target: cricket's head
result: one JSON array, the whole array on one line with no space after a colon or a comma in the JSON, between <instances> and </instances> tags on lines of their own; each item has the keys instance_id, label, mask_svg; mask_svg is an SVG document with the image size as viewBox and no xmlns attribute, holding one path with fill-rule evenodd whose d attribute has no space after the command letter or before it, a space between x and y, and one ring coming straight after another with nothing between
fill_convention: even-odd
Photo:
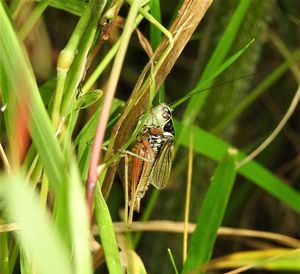
<instances>
[{"instance_id":1,"label":"cricket's head","mask_svg":"<svg viewBox=\"0 0 300 274\"><path fill-rule=\"evenodd\" d=\"M162 129L163 129L164 133L173 135L175 134L174 129L172 117L172 113L170 108L167 104L161 103L155 107L151 110L145 124L148 127L158 127Z\"/></svg>"}]
</instances>

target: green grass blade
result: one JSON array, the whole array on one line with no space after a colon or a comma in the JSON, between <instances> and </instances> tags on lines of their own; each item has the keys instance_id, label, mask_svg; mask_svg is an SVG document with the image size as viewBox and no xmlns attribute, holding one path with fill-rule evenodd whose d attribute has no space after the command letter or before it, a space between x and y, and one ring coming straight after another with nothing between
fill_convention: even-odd
<instances>
[{"instance_id":1,"label":"green grass blade","mask_svg":"<svg viewBox=\"0 0 300 274\"><path fill-rule=\"evenodd\" d=\"M23 100L18 103L27 105L31 120L28 119L30 132L35 145L39 153L48 175L53 187L58 187L63 182L66 175L64 159L58 143L55 138L55 134L50 122L50 120L42 101L30 66L26 54L15 33L8 17L4 10L1 2L0 4L0 16L1 20L0 37L0 56L1 62L6 73L13 88L10 92L12 92L14 97L18 100ZM11 57L11 52L15 53L12 59ZM2 93L7 93L7 90L3 90Z\"/></svg>"},{"instance_id":2,"label":"green grass blade","mask_svg":"<svg viewBox=\"0 0 300 274\"><path fill-rule=\"evenodd\" d=\"M150 41L152 49L155 50L158 46L160 43L162 39L162 34L160 30L153 24L150 24ZM160 1L158 0L150 0L150 12L153 17L160 23L161 23L161 18ZM164 82L159 89L158 94L158 95L155 99L154 103L157 104L162 103L160 102L165 102L165 96L164 92L165 92Z\"/></svg>"},{"instance_id":3,"label":"green grass blade","mask_svg":"<svg viewBox=\"0 0 300 274\"><path fill-rule=\"evenodd\" d=\"M78 274L83 273L87 274L89 273L93 273L91 259L89 243L90 237L89 225L88 214L84 193L84 189L81 183L80 177L75 162L71 162L71 182L69 190L69 201L70 223L72 237L73 247L73 257L74 265L75 269L74 274Z\"/></svg>"},{"instance_id":4,"label":"green grass blade","mask_svg":"<svg viewBox=\"0 0 300 274\"><path fill-rule=\"evenodd\" d=\"M104 198L103 198L99 184L96 185L95 192L95 214L98 226L101 241L105 256L108 269L110 274L118 274L122 272L119 253L115 235L113 225L109 211L106 203Z\"/></svg>"},{"instance_id":5,"label":"green grass blade","mask_svg":"<svg viewBox=\"0 0 300 274\"><path fill-rule=\"evenodd\" d=\"M162 35L159 29L152 24L150 24L150 39L151 45L154 51L157 48L161 41L162 37ZM159 0L158 0L150 0L150 12L153 17L159 22L161 22L160 2Z\"/></svg>"},{"instance_id":6,"label":"green grass blade","mask_svg":"<svg viewBox=\"0 0 300 274\"><path fill-rule=\"evenodd\" d=\"M168 251L167 249L169 256L169 257L171 261L173 268L175 274L178 274L179 273L175 263L175 261L171 251L172 250L168 248Z\"/></svg>"},{"instance_id":7,"label":"green grass blade","mask_svg":"<svg viewBox=\"0 0 300 274\"><path fill-rule=\"evenodd\" d=\"M0 269L3 271L0 273L7 274L9 273L9 264L10 260L9 253L8 245L9 241L8 233L0 233Z\"/></svg>"},{"instance_id":8,"label":"green grass blade","mask_svg":"<svg viewBox=\"0 0 300 274\"><path fill-rule=\"evenodd\" d=\"M252 182L292 208L296 212L300 213L300 194L294 190L281 180L273 175L272 173L256 161L252 160L252 161L242 167L238 169L238 173L242 175ZM219 162L230 145L213 135L197 127L193 127L193 132L195 139L194 150L199 153L211 159L215 160ZM187 148L189 144L189 136L187 131L184 135L183 133L182 145ZM182 127L182 123L175 121L176 130L180 130ZM238 159L243 159L246 155L240 151L238 154Z\"/></svg>"},{"instance_id":9,"label":"green grass blade","mask_svg":"<svg viewBox=\"0 0 300 274\"><path fill-rule=\"evenodd\" d=\"M52 0L43 0L39 2L39 3L35 8L28 19L26 20L24 25L20 28L19 35L20 39L24 40L34 25L40 17Z\"/></svg>"},{"instance_id":10,"label":"green grass blade","mask_svg":"<svg viewBox=\"0 0 300 274\"><path fill-rule=\"evenodd\" d=\"M226 269L231 268L235 269L241 267L249 266L249 270L254 268L257 269L262 269L278 273L286 273L289 271L296 273L300 273L300 265L299 261L300 255L300 249L275 248L273 249L253 250L233 253L227 256L221 257L219 261L216 261L213 268L216 269Z\"/></svg>"},{"instance_id":11,"label":"green grass blade","mask_svg":"<svg viewBox=\"0 0 300 274\"><path fill-rule=\"evenodd\" d=\"M237 151L229 148L224 158L218 166L215 172L211 183L204 199L197 222L197 225L191 239L190 246L187 259L184 265L182 273L188 273L193 270L198 269L209 262L217 235L218 229L221 225L233 185L236 173L235 167L235 163Z\"/></svg>"},{"instance_id":12,"label":"green grass blade","mask_svg":"<svg viewBox=\"0 0 300 274\"><path fill-rule=\"evenodd\" d=\"M18 177L1 177L0 194L2 201L4 201L8 221L20 224L21 229L15 234L20 241L20 242L26 253L31 256L31 260L33 261L38 273L47 274L59 273L70 274L72 273L70 265L70 257L65 246L63 244L50 221L45 214L44 210L41 208L40 203L33 190L28 185L25 185L25 179ZM52 263L48 263L50 259Z\"/></svg>"}]
</instances>

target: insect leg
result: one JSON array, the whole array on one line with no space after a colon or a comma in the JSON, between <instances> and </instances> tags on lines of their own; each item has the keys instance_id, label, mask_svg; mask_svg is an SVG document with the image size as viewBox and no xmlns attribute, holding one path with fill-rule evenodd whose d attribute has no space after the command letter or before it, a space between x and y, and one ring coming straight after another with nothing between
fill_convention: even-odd
<instances>
[{"instance_id":1,"label":"insect leg","mask_svg":"<svg viewBox=\"0 0 300 274\"><path fill-rule=\"evenodd\" d=\"M125 180L125 184L124 188L125 196L125 203L124 222L126 227L128 227L130 226L128 222L128 215L129 203L128 198L129 192L128 187L129 183L128 178L128 157L125 153L124 155L125 165L125 176L124 174Z\"/></svg>"}]
</instances>

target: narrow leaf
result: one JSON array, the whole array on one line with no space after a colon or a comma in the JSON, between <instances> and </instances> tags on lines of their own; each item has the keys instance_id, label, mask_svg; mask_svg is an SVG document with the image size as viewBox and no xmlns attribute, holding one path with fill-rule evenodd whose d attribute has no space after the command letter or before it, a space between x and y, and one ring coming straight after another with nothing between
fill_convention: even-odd
<instances>
[{"instance_id":1,"label":"narrow leaf","mask_svg":"<svg viewBox=\"0 0 300 274\"><path fill-rule=\"evenodd\" d=\"M235 168L235 162L237 151L234 149L230 148L222 161L218 166L214 174L212 181L206 194L199 215L196 228L192 236L187 260L184 265L182 273L188 273L193 270L199 269L209 262L217 235L218 229L221 225L225 211L233 185L236 173Z\"/></svg>"},{"instance_id":2,"label":"narrow leaf","mask_svg":"<svg viewBox=\"0 0 300 274\"><path fill-rule=\"evenodd\" d=\"M70 265L70 256L47 216L42 208L38 199L30 185L25 183L25 179L18 177L2 177L0 187L0 197L3 199L5 207L5 211L8 221L18 223L20 226L20 230L15 232L16 235L20 242L22 247L31 259L37 269L38 273L45 274L61 273L68 274L72 273ZM51 258L51 263L48 262Z\"/></svg>"},{"instance_id":3,"label":"narrow leaf","mask_svg":"<svg viewBox=\"0 0 300 274\"><path fill-rule=\"evenodd\" d=\"M1 20L0 37L0 60L4 70L9 79L10 83L13 88L9 91L4 89L2 90L3 94L11 92L16 100L19 100L19 103L26 106L30 114L27 121L32 138L41 158L53 187L57 187L65 181L66 176L65 164L62 153L57 140L48 115L43 104L41 97L26 54L23 46L19 41L8 17L3 7L2 2L0 2L0 16ZM13 52L14 58L11 58L11 52Z\"/></svg>"},{"instance_id":4,"label":"narrow leaf","mask_svg":"<svg viewBox=\"0 0 300 274\"><path fill-rule=\"evenodd\" d=\"M106 203L102 195L101 190L98 183L95 189L95 213L102 245L104 252L108 269L110 274L117 274L122 273L119 252L118 247L110 214Z\"/></svg>"},{"instance_id":5,"label":"narrow leaf","mask_svg":"<svg viewBox=\"0 0 300 274\"><path fill-rule=\"evenodd\" d=\"M92 267L89 242L90 242L90 234L89 227L88 212L84 195L84 189L81 183L80 178L76 165L73 160L71 163L71 182L69 190L69 201L70 223L73 245L73 251L74 265L75 269L74 274L87 273L85 274L92 273Z\"/></svg>"},{"instance_id":6,"label":"narrow leaf","mask_svg":"<svg viewBox=\"0 0 300 274\"><path fill-rule=\"evenodd\" d=\"M298 213L300 213L300 194L274 175L268 170L256 161L253 160L236 171L245 177L250 181L254 183L281 201L285 203ZM230 145L222 140L196 126L192 128L195 137L194 150L199 153L209 158L217 161L221 161L222 157ZM183 136L182 143L184 147L188 148L189 144L189 135L187 131ZM183 127L181 122L175 120L175 125L176 131ZM237 159L241 159L245 158L245 154L239 151Z\"/></svg>"}]
</instances>

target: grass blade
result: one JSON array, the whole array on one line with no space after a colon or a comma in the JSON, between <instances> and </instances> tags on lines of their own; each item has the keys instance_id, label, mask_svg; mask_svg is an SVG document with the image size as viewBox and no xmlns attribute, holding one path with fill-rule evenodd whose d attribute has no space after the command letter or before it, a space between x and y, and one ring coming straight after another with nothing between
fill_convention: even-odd
<instances>
[{"instance_id":1,"label":"grass blade","mask_svg":"<svg viewBox=\"0 0 300 274\"><path fill-rule=\"evenodd\" d=\"M192 236L188 256L183 268L183 273L188 273L191 271L201 267L209 262L217 235L218 228L220 227L233 185L236 173L235 168L235 162L237 151L234 149L230 148L222 161L218 166L214 174L212 181L206 194L199 215L196 228Z\"/></svg>"},{"instance_id":2,"label":"grass blade","mask_svg":"<svg viewBox=\"0 0 300 274\"><path fill-rule=\"evenodd\" d=\"M27 59L25 52L17 37L9 19L4 10L2 3L0 3L0 16L1 20L0 37L0 57L3 68L6 73L13 88L13 89L9 91L13 93L13 97L20 101L21 105L26 104L31 120L29 124L29 128L32 138L41 158L53 187L57 187L63 182L66 175L65 164L61 150L57 141L55 138L55 134L50 122L49 117L42 102L36 82L32 74L32 70ZM11 58L11 52L15 52L13 58ZM8 90L3 90L3 93L8 93Z\"/></svg>"},{"instance_id":3,"label":"grass blade","mask_svg":"<svg viewBox=\"0 0 300 274\"><path fill-rule=\"evenodd\" d=\"M1 233L0 236L0 270L1 268L3 272L1 273L6 274L10 273L9 272L9 264L10 260L9 253L8 244L9 242L8 233Z\"/></svg>"},{"instance_id":4,"label":"grass blade","mask_svg":"<svg viewBox=\"0 0 300 274\"><path fill-rule=\"evenodd\" d=\"M281 201L285 203L292 208L296 212L300 213L300 206L299 202L300 198L300 194L295 191L281 180L273 175L272 173L256 161L252 160L251 162L237 170L237 172L245 177L250 181L254 183ZM195 140L194 149L196 152L208 157L209 158L217 161L221 161L222 157L230 145L213 135L203 130L198 127L193 127L193 132ZM187 148L189 144L189 135L185 133L182 140L182 145ZM182 123L175 121L176 130L180 130L182 127ZM238 155L238 159L245 159L245 154L239 151Z\"/></svg>"},{"instance_id":5,"label":"grass blade","mask_svg":"<svg viewBox=\"0 0 300 274\"><path fill-rule=\"evenodd\" d=\"M109 211L106 203L104 198L103 198L99 184L97 184L95 190L95 213L102 245L104 252L108 268L110 274L117 274L122 273L119 253L115 235L113 225Z\"/></svg>"},{"instance_id":6,"label":"grass blade","mask_svg":"<svg viewBox=\"0 0 300 274\"><path fill-rule=\"evenodd\" d=\"M46 216L40 205L40 202L29 185L24 185L25 179L18 177L2 177L0 187L0 195L4 202L8 221L19 223L21 228L16 234L27 255L30 255L33 262L39 273L46 274L58 273L71 274L70 257L65 246L63 244L50 221ZM51 263L48 262L51 257Z\"/></svg>"},{"instance_id":7,"label":"grass blade","mask_svg":"<svg viewBox=\"0 0 300 274\"><path fill-rule=\"evenodd\" d=\"M71 182L69 190L69 204L70 220L71 234L72 234L74 265L75 269L74 274L87 273L85 274L92 273L92 267L90 251L89 243L90 235L89 227L88 214L84 194L84 189L81 183L79 173L74 160L71 164Z\"/></svg>"},{"instance_id":8,"label":"grass blade","mask_svg":"<svg viewBox=\"0 0 300 274\"><path fill-rule=\"evenodd\" d=\"M270 271L285 271L283 272L291 271L299 273L300 269L300 265L299 261L300 251L299 249L283 249L269 249L248 251L238 252L216 259L216 261L210 264L210 269L221 269L236 268L240 267L245 271L252 269L264 269Z\"/></svg>"}]
</instances>

